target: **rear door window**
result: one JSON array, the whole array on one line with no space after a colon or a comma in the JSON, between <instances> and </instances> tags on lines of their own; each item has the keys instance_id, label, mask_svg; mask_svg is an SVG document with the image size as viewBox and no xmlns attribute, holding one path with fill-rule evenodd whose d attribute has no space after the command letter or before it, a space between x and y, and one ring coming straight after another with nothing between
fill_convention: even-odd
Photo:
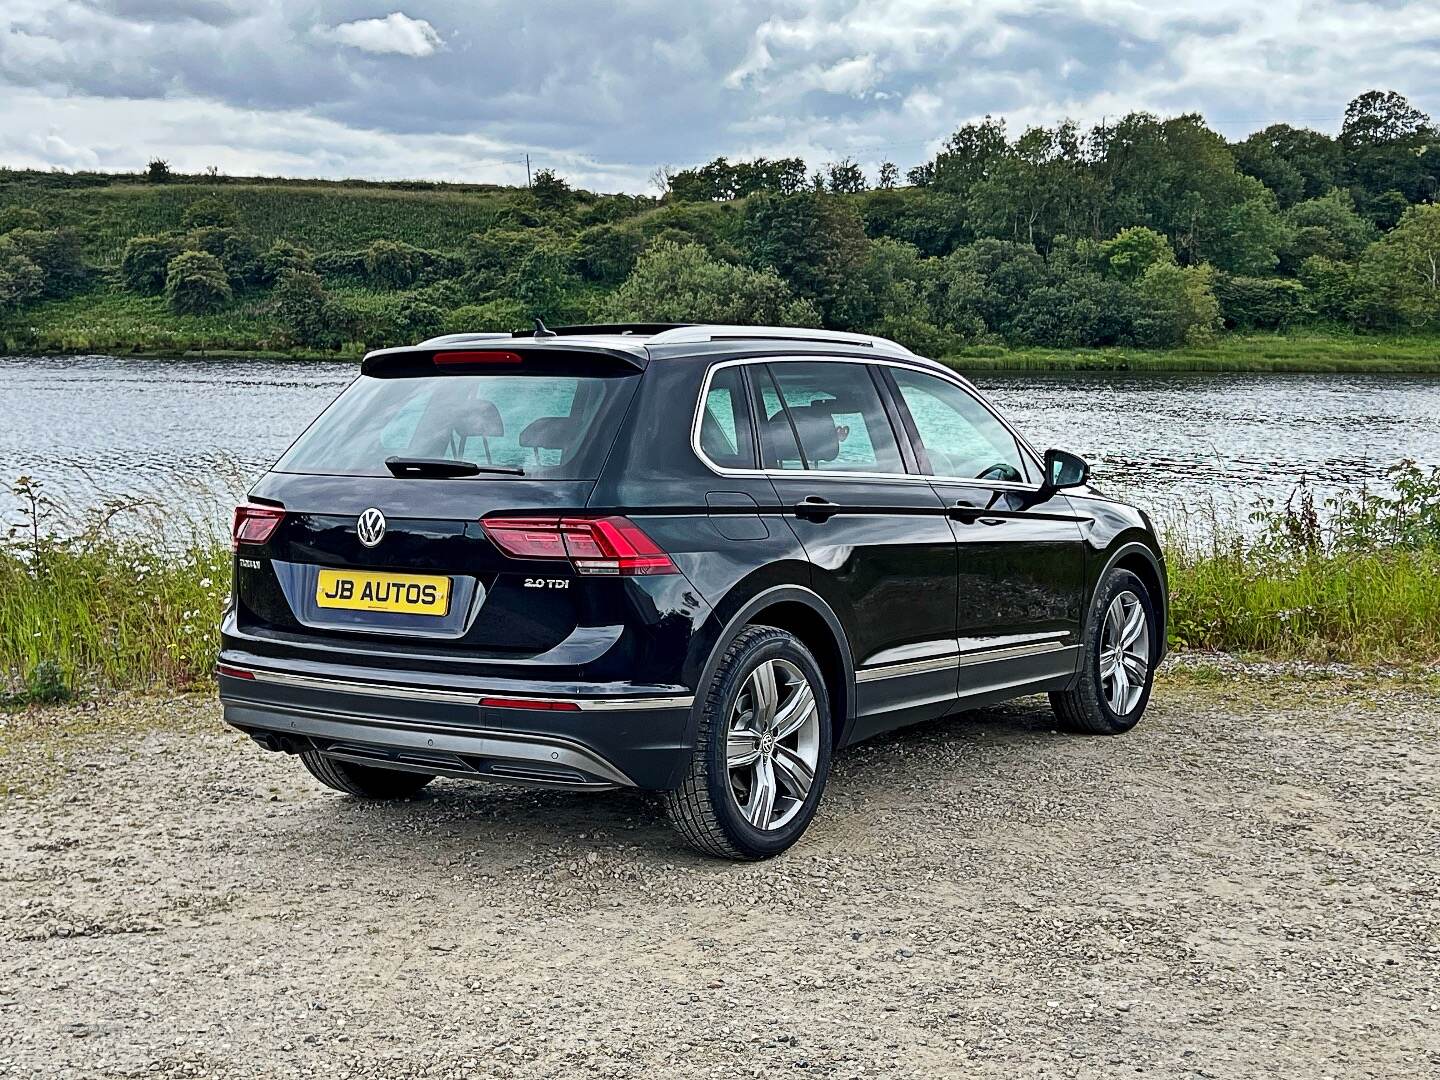
<instances>
[{"instance_id":1,"label":"rear door window","mask_svg":"<svg viewBox=\"0 0 1440 1080\"><path fill-rule=\"evenodd\" d=\"M525 476L558 479L592 479L597 476L639 377L507 372L386 377L363 376L353 382L280 459L275 468L278 472L374 476L391 475L384 462L390 457L437 459L521 469Z\"/></svg>"},{"instance_id":2,"label":"rear door window","mask_svg":"<svg viewBox=\"0 0 1440 1080\"><path fill-rule=\"evenodd\" d=\"M905 472L896 437L868 365L862 363L806 362L769 364L790 422L798 436L805 466L809 470L894 474Z\"/></svg>"}]
</instances>

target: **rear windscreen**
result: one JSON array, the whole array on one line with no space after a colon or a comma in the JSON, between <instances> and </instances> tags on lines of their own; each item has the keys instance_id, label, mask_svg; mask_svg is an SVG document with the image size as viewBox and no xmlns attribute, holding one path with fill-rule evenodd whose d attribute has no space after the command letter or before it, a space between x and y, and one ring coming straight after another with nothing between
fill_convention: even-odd
<instances>
[{"instance_id":1,"label":"rear windscreen","mask_svg":"<svg viewBox=\"0 0 1440 1080\"><path fill-rule=\"evenodd\" d=\"M403 377L362 376L349 386L276 463L276 472L373 476L388 476L387 457L436 459L523 470L524 476L557 479L596 479L639 377L510 373Z\"/></svg>"}]
</instances>

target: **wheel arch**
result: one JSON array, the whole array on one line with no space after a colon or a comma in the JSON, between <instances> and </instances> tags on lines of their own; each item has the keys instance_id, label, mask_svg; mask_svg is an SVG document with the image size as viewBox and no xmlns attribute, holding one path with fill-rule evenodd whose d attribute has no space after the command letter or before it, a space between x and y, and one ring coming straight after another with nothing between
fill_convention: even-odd
<instances>
[{"instance_id":1,"label":"wheel arch","mask_svg":"<svg viewBox=\"0 0 1440 1080\"><path fill-rule=\"evenodd\" d=\"M697 683L696 712L691 721L692 729L697 726L705 688L709 686L726 646L749 625L769 625L790 632L808 648L820 667L830 701L833 745L840 746L848 735L855 690L854 664L847 636L837 615L817 593L802 585L780 585L763 590L742 604L730 616L709 644L709 653Z\"/></svg>"},{"instance_id":2,"label":"wheel arch","mask_svg":"<svg viewBox=\"0 0 1440 1080\"><path fill-rule=\"evenodd\" d=\"M1168 649L1168 583L1162 553L1145 539L1132 534L1129 538L1122 536L1105 552L1100 568L1091 585L1091 603L1101 584L1114 569L1124 569L1134 574L1145 584L1153 599L1158 622L1159 660L1163 658Z\"/></svg>"}]
</instances>

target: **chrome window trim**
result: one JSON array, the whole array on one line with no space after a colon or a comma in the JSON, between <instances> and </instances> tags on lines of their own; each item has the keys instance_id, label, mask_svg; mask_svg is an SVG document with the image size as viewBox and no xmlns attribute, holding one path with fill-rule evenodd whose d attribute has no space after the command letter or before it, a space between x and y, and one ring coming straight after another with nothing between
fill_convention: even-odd
<instances>
[{"instance_id":1,"label":"chrome window trim","mask_svg":"<svg viewBox=\"0 0 1440 1080\"><path fill-rule=\"evenodd\" d=\"M462 691L423 687L413 687L292 674L225 663L228 668L248 671L256 681L309 689L330 690L361 695L435 701L480 707L482 698L493 697L531 701L538 703L573 704L583 711L613 711L682 708L692 707L694 695L671 695L667 696L595 698L544 696L493 690Z\"/></svg>"},{"instance_id":2,"label":"chrome window trim","mask_svg":"<svg viewBox=\"0 0 1440 1080\"><path fill-rule=\"evenodd\" d=\"M886 357L852 357L817 355L785 355L740 358L718 362L708 368L697 398L691 429L691 447L698 459L717 476L782 477L812 477L838 479L879 479L897 481L956 483L975 485L992 489L1039 492L1044 484L1037 484L913 473L864 472L837 470L729 469L714 463L701 449L699 434L705 405L715 372L729 367L783 363L846 363L900 368L922 374L927 374L952 384L969 395L988 412L1015 438L1022 455L1028 455L1037 475L1043 476L1043 457L1023 435L1015 429L990 401L966 380L946 369L936 370L924 365Z\"/></svg>"}]
</instances>

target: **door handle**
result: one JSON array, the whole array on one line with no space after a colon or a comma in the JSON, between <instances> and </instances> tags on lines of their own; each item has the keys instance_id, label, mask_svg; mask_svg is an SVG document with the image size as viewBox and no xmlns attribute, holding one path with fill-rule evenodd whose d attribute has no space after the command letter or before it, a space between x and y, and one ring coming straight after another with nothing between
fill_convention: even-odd
<instances>
[{"instance_id":1,"label":"door handle","mask_svg":"<svg viewBox=\"0 0 1440 1080\"><path fill-rule=\"evenodd\" d=\"M842 510L840 505L821 497L812 495L795 504L793 508L795 513L799 517L818 522L823 522Z\"/></svg>"},{"instance_id":2,"label":"door handle","mask_svg":"<svg viewBox=\"0 0 1440 1080\"><path fill-rule=\"evenodd\" d=\"M1009 518L1001 516L987 516L987 511L983 508L966 504L957 504L947 509L947 515L958 522L965 524L973 524L978 523L989 526L1003 525Z\"/></svg>"}]
</instances>

